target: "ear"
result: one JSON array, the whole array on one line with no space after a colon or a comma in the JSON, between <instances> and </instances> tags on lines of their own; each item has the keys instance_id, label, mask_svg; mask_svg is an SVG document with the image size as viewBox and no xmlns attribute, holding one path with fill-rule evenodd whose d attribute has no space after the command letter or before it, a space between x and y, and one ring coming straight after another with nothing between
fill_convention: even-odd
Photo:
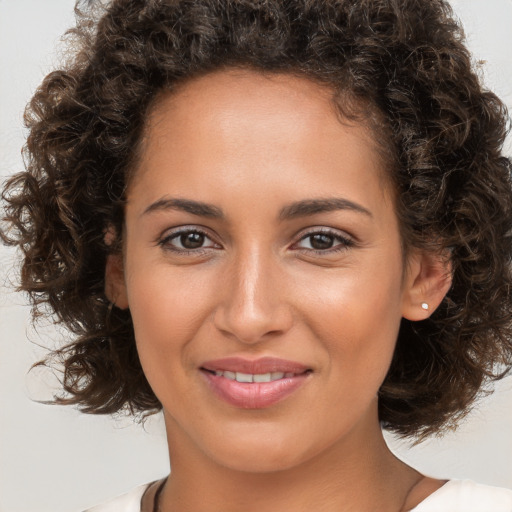
<instances>
[{"instance_id":1,"label":"ear","mask_svg":"<svg viewBox=\"0 0 512 512\"><path fill-rule=\"evenodd\" d=\"M128 301L125 281L125 277L123 257L120 252L116 252L107 255L105 271L105 294L109 301L119 308L124 309L128 309ZM112 227L105 232L104 240L107 246L112 246L115 242L115 235Z\"/></svg>"},{"instance_id":2,"label":"ear","mask_svg":"<svg viewBox=\"0 0 512 512\"><path fill-rule=\"evenodd\" d=\"M107 257L105 273L105 295L114 305L121 309L128 309L128 304L124 274L124 268L121 254L109 254Z\"/></svg>"},{"instance_id":3,"label":"ear","mask_svg":"<svg viewBox=\"0 0 512 512\"><path fill-rule=\"evenodd\" d=\"M449 252L433 252L416 250L409 255L404 284L402 311L402 317L412 321L417 321L426 319L436 310L448 291L452 283L452 267Z\"/></svg>"}]
</instances>

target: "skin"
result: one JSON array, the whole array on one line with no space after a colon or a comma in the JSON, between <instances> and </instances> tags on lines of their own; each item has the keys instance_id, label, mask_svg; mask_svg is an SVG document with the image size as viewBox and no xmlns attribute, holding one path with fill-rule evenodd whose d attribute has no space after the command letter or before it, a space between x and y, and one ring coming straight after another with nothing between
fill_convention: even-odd
<instances>
[{"instance_id":1,"label":"skin","mask_svg":"<svg viewBox=\"0 0 512 512\"><path fill-rule=\"evenodd\" d=\"M161 510L212 511L397 511L410 509L444 483L425 478L393 456L383 440L377 413L377 393L390 365L401 318L423 320L438 306L449 286L447 263L439 256L410 250L405 265L392 191L370 131L363 125L340 121L333 106L330 90L306 79L284 74L267 76L248 70L230 70L209 74L189 82L173 95L162 95L149 116L138 167L127 193L123 257L113 255L108 259L106 293L119 307L131 309L140 359L149 382L163 406L172 470L161 497ZM300 362L312 370L304 384L280 403L261 409L243 409L226 403L213 394L199 368L206 361L231 356L250 358L269 356ZM346 202L338 208L283 218L282 212L299 201L337 198ZM175 207L175 199L207 203L223 214L221 219ZM180 233L199 231L199 248L186 249ZM144 506L151 511L153 487L145 498ZM318 249L319 232L326 236ZM429 312L420 306L429 303Z\"/></svg>"}]
</instances>

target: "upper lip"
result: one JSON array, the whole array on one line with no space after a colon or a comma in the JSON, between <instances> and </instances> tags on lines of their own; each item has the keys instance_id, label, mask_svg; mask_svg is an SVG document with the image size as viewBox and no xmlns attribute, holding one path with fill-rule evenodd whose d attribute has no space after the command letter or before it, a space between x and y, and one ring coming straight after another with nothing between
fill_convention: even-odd
<instances>
[{"instance_id":1,"label":"upper lip","mask_svg":"<svg viewBox=\"0 0 512 512\"><path fill-rule=\"evenodd\" d=\"M271 357L263 357L255 360L251 360L240 357L229 357L208 361L202 364L201 368L212 372L219 371L227 371L244 373L249 374L262 374L274 372L291 373L300 374L310 370L310 368L298 362Z\"/></svg>"}]
</instances>

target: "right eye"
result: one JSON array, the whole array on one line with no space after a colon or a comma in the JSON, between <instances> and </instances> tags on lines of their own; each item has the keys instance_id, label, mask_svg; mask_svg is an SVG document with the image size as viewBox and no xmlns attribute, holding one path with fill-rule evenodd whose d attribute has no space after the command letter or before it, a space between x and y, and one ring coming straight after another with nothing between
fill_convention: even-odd
<instances>
[{"instance_id":1,"label":"right eye","mask_svg":"<svg viewBox=\"0 0 512 512\"><path fill-rule=\"evenodd\" d=\"M205 249L216 248L221 248L204 232L197 229L192 229L183 229L167 234L157 243L166 250L169 250L181 253L202 253Z\"/></svg>"}]
</instances>

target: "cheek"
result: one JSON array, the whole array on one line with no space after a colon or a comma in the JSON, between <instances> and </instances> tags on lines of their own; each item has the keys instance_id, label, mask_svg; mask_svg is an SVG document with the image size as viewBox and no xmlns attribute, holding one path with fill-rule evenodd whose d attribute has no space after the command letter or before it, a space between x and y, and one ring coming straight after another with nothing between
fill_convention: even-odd
<instances>
[{"instance_id":1,"label":"cheek","mask_svg":"<svg viewBox=\"0 0 512 512\"><path fill-rule=\"evenodd\" d=\"M163 261L152 261L148 258L143 265L127 262L127 285L129 306L136 327L142 328L157 329L157 325L166 326L165 332L170 335L169 326L173 326L172 333L180 337L185 333L181 331L188 325L204 315L204 310L209 303L211 294L210 285L211 281L205 273L197 267L186 269L174 269Z\"/></svg>"},{"instance_id":2,"label":"cheek","mask_svg":"<svg viewBox=\"0 0 512 512\"><path fill-rule=\"evenodd\" d=\"M166 265L145 265L151 271L145 271L138 268L128 274L127 284L128 292L128 300L133 322L136 342L140 360L147 378L152 385L154 380L168 373L167 369L173 368L169 375L176 374L193 366L189 353L189 346L210 315L212 290L207 279L195 278L193 273L172 273Z\"/></svg>"},{"instance_id":3,"label":"cheek","mask_svg":"<svg viewBox=\"0 0 512 512\"><path fill-rule=\"evenodd\" d=\"M305 317L305 324L309 325L314 336L322 342L329 358L332 369L342 370L334 372L341 382L349 382L364 387L372 381L374 386L379 387L388 370L394 350L401 319L401 290L399 285L401 277L400 269L384 268L376 264L362 272L350 271L342 272L335 278L324 279L317 282L307 307L302 310Z\"/></svg>"}]
</instances>

